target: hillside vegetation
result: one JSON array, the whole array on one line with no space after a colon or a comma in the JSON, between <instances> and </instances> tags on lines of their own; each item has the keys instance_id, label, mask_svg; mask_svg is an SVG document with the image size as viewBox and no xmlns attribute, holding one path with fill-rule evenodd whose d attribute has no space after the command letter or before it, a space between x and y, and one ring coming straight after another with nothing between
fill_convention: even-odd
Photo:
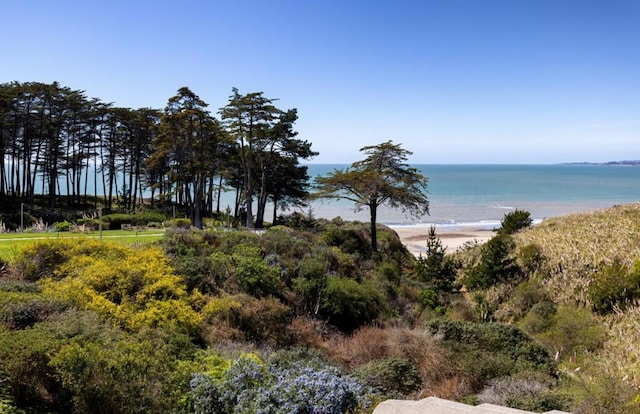
<instances>
[{"instance_id":1,"label":"hillside vegetation","mask_svg":"<svg viewBox=\"0 0 640 414\"><path fill-rule=\"evenodd\" d=\"M426 255L417 259L408 253L394 232L383 226L378 227L379 251L372 253L369 224L306 219L297 215L264 231L169 229L160 242L126 246L83 238L35 241L22 248L0 276L0 412L33 413L129 413L133 412L218 413L367 413L387 397L412 399L433 396L469 402L487 402L535 411L568 410L578 413L638 412L640 308L634 303L640 295L639 234L640 204L549 220L532 228L505 230L484 245L473 245L452 255L446 254L434 231L428 236Z\"/></svg>"},{"instance_id":2,"label":"hillside vegetation","mask_svg":"<svg viewBox=\"0 0 640 414\"><path fill-rule=\"evenodd\" d=\"M543 259L535 273L535 279L540 280L551 300L558 305L576 305L593 311L606 330L602 349L589 356L589 365L593 364L593 368L616 377L637 389L640 385L640 310L637 302L640 297L640 202L587 213L570 215L546 220L541 224L515 235L516 243L520 246L538 246Z\"/></svg>"}]
</instances>

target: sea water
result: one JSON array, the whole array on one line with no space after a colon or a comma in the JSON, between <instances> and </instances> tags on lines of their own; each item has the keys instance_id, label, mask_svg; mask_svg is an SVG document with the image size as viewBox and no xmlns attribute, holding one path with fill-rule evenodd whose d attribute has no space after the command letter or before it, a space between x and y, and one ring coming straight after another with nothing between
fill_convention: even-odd
<instances>
[{"instance_id":1,"label":"sea water","mask_svg":"<svg viewBox=\"0 0 640 414\"><path fill-rule=\"evenodd\" d=\"M435 225L441 228L475 227L481 229L497 228L506 213L519 209L529 211L533 219L538 222L546 218L577 212L587 211L640 200L640 166L568 164L554 165L507 165L429 164L425 165L411 165L428 178L428 197L430 204L430 214L419 217L408 217L399 209L393 209L383 206L378 210L378 223L396 226L426 226ZM369 221L369 213L366 207L361 211L354 211L354 203L346 200L318 201L311 202L309 207L295 209L301 213L329 219L340 217L346 220ZM323 176L336 169L347 168L347 164L308 164L308 173L312 181L317 176ZM220 205L223 210L228 206L233 209L235 194L230 192L222 195ZM268 205L267 221L271 218L272 205ZM292 213L288 210L277 214ZM90 187L89 194L95 191Z\"/></svg>"},{"instance_id":2,"label":"sea water","mask_svg":"<svg viewBox=\"0 0 640 414\"><path fill-rule=\"evenodd\" d=\"M640 200L640 166L571 164L550 165L411 165L428 178L428 196L430 204L430 214L419 217L407 217L401 210L382 207L378 212L378 222L389 225L433 226L453 228L467 226L490 229L498 226L505 214L516 209L527 210L536 223L546 218L570 213L587 211ZM331 218L339 216L346 220L369 221L369 213L366 208L359 212L354 211L354 203L344 200L314 201L306 211L320 218ZM312 178L329 173L335 169L349 167L346 165L310 164L307 171Z\"/></svg>"}]
</instances>

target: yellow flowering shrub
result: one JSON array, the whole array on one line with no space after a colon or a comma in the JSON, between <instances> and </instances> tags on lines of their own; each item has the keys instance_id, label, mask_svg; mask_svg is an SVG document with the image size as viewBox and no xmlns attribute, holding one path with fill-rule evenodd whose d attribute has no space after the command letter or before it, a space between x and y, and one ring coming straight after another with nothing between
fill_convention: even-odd
<instances>
[{"instance_id":1,"label":"yellow flowering shrub","mask_svg":"<svg viewBox=\"0 0 640 414\"><path fill-rule=\"evenodd\" d=\"M191 301L186 292L183 281L177 276L160 249L156 247L142 247L134 248L118 245L108 245L103 243L97 248L92 248L93 241L86 241L87 245L80 244L72 248L68 260L54 270L54 278L43 279L41 283L44 292L73 303L82 308L92 310L103 316L117 321L120 325L132 329L169 325L193 334L200 326L202 318L191 306Z\"/></svg>"},{"instance_id":2,"label":"yellow flowering shrub","mask_svg":"<svg viewBox=\"0 0 640 414\"><path fill-rule=\"evenodd\" d=\"M208 301L204 307L202 312L206 320L210 320L219 319L228 320L232 317L233 313L242 307L242 304L232 296L225 296L221 297L215 297Z\"/></svg>"}]
</instances>

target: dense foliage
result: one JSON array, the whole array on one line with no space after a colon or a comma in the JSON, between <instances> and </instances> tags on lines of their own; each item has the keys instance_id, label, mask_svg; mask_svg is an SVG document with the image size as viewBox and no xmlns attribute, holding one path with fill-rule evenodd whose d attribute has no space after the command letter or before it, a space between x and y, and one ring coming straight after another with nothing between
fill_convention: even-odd
<instances>
[{"instance_id":1,"label":"dense foliage","mask_svg":"<svg viewBox=\"0 0 640 414\"><path fill-rule=\"evenodd\" d=\"M472 294L474 313L483 319L516 324L549 350L558 362L561 375L557 384L557 391L542 391L546 381L526 384L522 379L512 379L493 383L493 391L508 390L514 394L497 400L518 407L543 407L530 401L526 394L537 387L541 389L540 395L555 401L565 400L571 411L585 413L608 412L640 412L637 388L640 384L638 338L638 268L640 261L640 204L630 204L592 212L550 219L530 228L522 228L512 235L508 249L493 249L489 243L461 254L464 265L462 280L475 288ZM504 268L513 269L513 273L503 273ZM476 272L493 268L492 272Z\"/></svg>"},{"instance_id":2,"label":"dense foliage","mask_svg":"<svg viewBox=\"0 0 640 414\"><path fill-rule=\"evenodd\" d=\"M498 230L498 234L513 234L517 232L530 226L533 222L528 211L517 209L513 211L506 214L503 218L501 222L501 226Z\"/></svg>"},{"instance_id":3,"label":"dense foliage","mask_svg":"<svg viewBox=\"0 0 640 414\"><path fill-rule=\"evenodd\" d=\"M447 255L435 234L427 236L427 257L412 258L392 231L380 225L378 254L371 254L369 224L340 221L310 221L293 218L288 222L302 224L301 228L274 226L263 232L169 229L161 243L126 246L88 239L37 241L22 249L0 280L0 407L7 412L242 412L370 412L378 401L388 398L419 398L430 395L470 402L489 402L531 410L561 409L576 412L636 412L637 355L637 314L634 285L639 256L632 252L588 263L580 251L571 250L571 260L557 255L566 247L541 239L551 225L557 231L563 222L556 220ZM569 297L557 288L559 277L570 291L582 279L590 281L583 296ZM611 210L609 226L620 216L632 224L635 206ZM571 231L580 231L580 223L571 217ZM576 281L567 275L579 271Z\"/></svg>"}]
</instances>

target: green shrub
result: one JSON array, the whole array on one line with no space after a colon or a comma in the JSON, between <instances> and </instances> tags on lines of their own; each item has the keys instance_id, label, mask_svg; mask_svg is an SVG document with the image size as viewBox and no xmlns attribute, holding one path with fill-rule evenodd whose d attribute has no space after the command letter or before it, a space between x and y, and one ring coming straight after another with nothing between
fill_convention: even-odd
<instances>
[{"instance_id":1,"label":"green shrub","mask_svg":"<svg viewBox=\"0 0 640 414\"><path fill-rule=\"evenodd\" d=\"M490 287L498 283L511 280L518 275L520 270L511 254L515 245L511 236L502 234L504 235L496 235L481 247L481 254L478 262L466 270L464 281L465 285L470 289L482 289Z\"/></svg>"},{"instance_id":2,"label":"green shrub","mask_svg":"<svg viewBox=\"0 0 640 414\"><path fill-rule=\"evenodd\" d=\"M100 226L100 221L97 219L91 218L87 218L85 219L78 219L77 222L78 225L84 225L85 229L89 231L93 231L98 230ZM103 223L103 227L106 228L109 226L104 225L104 221Z\"/></svg>"},{"instance_id":3,"label":"green shrub","mask_svg":"<svg viewBox=\"0 0 640 414\"><path fill-rule=\"evenodd\" d=\"M0 278L0 292L26 292L37 293L41 292L41 288L37 284L30 282L22 281L24 280L4 279Z\"/></svg>"},{"instance_id":4,"label":"green shrub","mask_svg":"<svg viewBox=\"0 0 640 414\"><path fill-rule=\"evenodd\" d=\"M419 371L415 364L405 358L397 357L391 357L385 359L372 361L360 367L356 371L356 376L360 377L366 384L381 392L386 396L391 397L396 397L405 396L419 390L422 385L422 379Z\"/></svg>"},{"instance_id":5,"label":"green shrub","mask_svg":"<svg viewBox=\"0 0 640 414\"><path fill-rule=\"evenodd\" d=\"M358 225L352 224L348 226L330 226L321 234L328 246L334 246L338 247L344 252L350 254L356 254L361 257L366 258L371 257L371 243L367 228L363 225Z\"/></svg>"},{"instance_id":6,"label":"green shrub","mask_svg":"<svg viewBox=\"0 0 640 414\"><path fill-rule=\"evenodd\" d=\"M540 281L534 278L529 279L524 281L517 286L507 302L500 311L503 315L503 318L508 320L511 319L518 320L525 316L536 304L546 301L549 301L549 295Z\"/></svg>"},{"instance_id":7,"label":"green shrub","mask_svg":"<svg viewBox=\"0 0 640 414\"><path fill-rule=\"evenodd\" d=\"M494 314L496 310L496 305L492 301L488 300L484 294L480 293L474 293L471 298L474 305L474 311L477 316L477 320L484 322L490 322L494 321Z\"/></svg>"},{"instance_id":8,"label":"green shrub","mask_svg":"<svg viewBox=\"0 0 640 414\"><path fill-rule=\"evenodd\" d=\"M86 341L73 341L59 350L51 359L49 364L56 372L65 392L73 396L72 401L73 413L94 413L99 406L101 412L118 413L151 412L169 412L176 407L182 394L186 391L190 373L181 368L185 363L171 353L170 341L159 341L151 335L143 337L113 333L113 336Z\"/></svg>"},{"instance_id":9,"label":"green shrub","mask_svg":"<svg viewBox=\"0 0 640 414\"><path fill-rule=\"evenodd\" d=\"M64 311L68 307L64 303L42 298L38 298L27 300L16 300L3 304L0 308L0 322L5 324L9 329L24 329L46 319L50 315Z\"/></svg>"},{"instance_id":10,"label":"green shrub","mask_svg":"<svg viewBox=\"0 0 640 414\"><path fill-rule=\"evenodd\" d=\"M321 369L325 367L329 364L326 358L317 350L313 348L303 347L293 347L280 349L271 354L266 362L271 366L278 369L285 369L297 365L302 365L305 367L315 369Z\"/></svg>"},{"instance_id":11,"label":"green shrub","mask_svg":"<svg viewBox=\"0 0 640 414\"><path fill-rule=\"evenodd\" d=\"M461 375L466 375L473 389L480 389L489 379L507 376L524 371L533 371L552 376L556 376L556 366L548 351L529 337L522 331L514 326L496 323L467 323L442 319L438 319L427 324L427 328L432 334L442 336L441 344L452 352L451 358L460 368Z\"/></svg>"},{"instance_id":12,"label":"green shrub","mask_svg":"<svg viewBox=\"0 0 640 414\"><path fill-rule=\"evenodd\" d=\"M0 329L0 372L2 372L3 382L6 380L10 385L12 399L16 406L23 408L35 408L34 412L46 412L42 407L64 409L66 404L59 400L61 385L53 368L49 366L50 356L58 351L68 341L61 335L56 335L52 330L38 324L32 329L27 329L3 332Z\"/></svg>"},{"instance_id":13,"label":"green shrub","mask_svg":"<svg viewBox=\"0 0 640 414\"><path fill-rule=\"evenodd\" d=\"M517 209L506 214L505 214L501 222L501 227L498 231L498 234L508 235L516 233L520 230L528 227L532 225L532 220L529 212L522 210Z\"/></svg>"},{"instance_id":14,"label":"green shrub","mask_svg":"<svg viewBox=\"0 0 640 414\"><path fill-rule=\"evenodd\" d=\"M384 308L384 296L374 287L368 283L359 283L355 280L343 277L329 276L327 280L327 285L325 293L322 298L320 310L323 315L328 318L329 322L340 329L349 332L377 318L381 313Z\"/></svg>"},{"instance_id":15,"label":"green shrub","mask_svg":"<svg viewBox=\"0 0 640 414\"><path fill-rule=\"evenodd\" d=\"M268 265L262 258L249 255L235 253L233 257L236 267L235 271L237 279L239 285L245 292L257 297L262 297L272 295L279 295L281 292L281 283L279 275L279 269Z\"/></svg>"},{"instance_id":16,"label":"green shrub","mask_svg":"<svg viewBox=\"0 0 640 414\"><path fill-rule=\"evenodd\" d=\"M315 315L318 311L327 285L327 271L328 265L326 261L317 257L307 259L300 263L298 277L294 279L292 283L293 291L300 297L302 310L306 313Z\"/></svg>"},{"instance_id":17,"label":"green shrub","mask_svg":"<svg viewBox=\"0 0 640 414\"><path fill-rule=\"evenodd\" d=\"M138 213L131 215L131 223L135 225L144 226L148 225L152 223L161 223L167 220L167 215L161 212L148 211L144 212Z\"/></svg>"},{"instance_id":18,"label":"green shrub","mask_svg":"<svg viewBox=\"0 0 640 414\"><path fill-rule=\"evenodd\" d=\"M52 275L55 268L69 259L69 251L71 244L66 242L62 242L57 240L46 240L32 243L26 246L21 250L16 259L13 268L17 275L27 281L36 281Z\"/></svg>"},{"instance_id":19,"label":"green shrub","mask_svg":"<svg viewBox=\"0 0 640 414\"><path fill-rule=\"evenodd\" d=\"M605 337L605 328L593 315L587 308L565 305L558 307L556 312L548 329L535 335L542 343L554 352L562 359L580 357L585 355L598 349L603 345Z\"/></svg>"},{"instance_id":20,"label":"green shrub","mask_svg":"<svg viewBox=\"0 0 640 414\"><path fill-rule=\"evenodd\" d=\"M418 258L418 263L416 267L416 274L419 279L436 290L446 292L450 292L454 290L454 283L456 278L459 265L452 256L446 255L446 249L442 244L439 238L436 236L435 227L432 226L429 231L425 256L420 255Z\"/></svg>"},{"instance_id":21,"label":"green shrub","mask_svg":"<svg viewBox=\"0 0 640 414\"><path fill-rule=\"evenodd\" d=\"M359 271L356 260L357 255L352 255L342 251L339 247L331 246L326 251L326 255L329 265L329 271L336 274L356 276L354 275Z\"/></svg>"},{"instance_id":22,"label":"green shrub","mask_svg":"<svg viewBox=\"0 0 640 414\"><path fill-rule=\"evenodd\" d=\"M605 413L628 414L637 414L640 410L640 402L637 395L637 388L625 383L619 379L611 377L610 375L605 373L589 381L583 379L576 381L576 385L573 394L576 402L570 411L582 414L598 414Z\"/></svg>"},{"instance_id":23,"label":"green shrub","mask_svg":"<svg viewBox=\"0 0 640 414\"><path fill-rule=\"evenodd\" d=\"M64 221L60 222L54 223L54 230L57 232L66 232L70 230L71 223L67 221Z\"/></svg>"},{"instance_id":24,"label":"green shrub","mask_svg":"<svg viewBox=\"0 0 640 414\"><path fill-rule=\"evenodd\" d=\"M615 308L623 309L634 303L634 301L640 298L640 260L636 261L632 269L623 263L619 258L615 258L611 264L601 266L599 270L593 275L593 280L588 289L588 294L593 310L600 314L604 314L611 313Z\"/></svg>"},{"instance_id":25,"label":"green shrub","mask_svg":"<svg viewBox=\"0 0 640 414\"><path fill-rule=\"evenodd\" d=\"M542 265L546 259L544 255L543 250L539 245L535 244L528 244L519 248L517 255L517 259L520 266L525 272L531 274L538 270Z\"/></svg>"},{"instance_id":26,"label":"green shrub","mask_svg":"<svg viewBox=\"0 0 640 414\"><path fill-rule=\"evenodd\" d=\"M172 227L185 229L189 229L190 228L192 224L191 219L187 218L176 218L174 219L169 221L169 225Z\"/></svg>"},{"instance_id":27,"label":"green shrub","mask_svg":"<svg viewBox=\"0 0 640 414\"><path fill-rule=\"evenodd\" d=\"M557 307L553 302L546 300L535 304L521 321L519 325L523 330L532 335L539 334L548 330L552 327L555 321L555 317L557 312Z\"/></svg>"},{"instance_id":28,"label":"green shrub","mask_svg":"<svg viewBox=\"0 0 640 414\"><path fill-rule=\"evenodd\" d=\"M438 292L437 292L432 289L422 289L421 293L420 298L422 306L426 309L434 309L438 308L441 304L439 298Z\"/></svg>"},{"instance_id":29,"label":"green shrub","mask_svg":"<svg viewBox=\"0 0 640 414\"><path fill-rule=\"evenodd\" d=\"M382 280L388 282L394 286L399 286L401 280L402 274L402 270L397 264L392 262L387 261L379 264L376 268L376 272Z\"/></svg>"},{"instance_id":30,"label":"green shrub","mask_svg":"<svg viewBox=\"0 0 640 414\"><path fill-rule=\"evenodd\" d=\"M177 273L183 277L187 283L187 289L190 291L197 288L206 293L212 290L216 282L211 279L212 265L211 261L209 257L215 248L207 241L206 232L172 228L166 231L161 243L165 255L169 258Z\"/></svg>"},{"instance_id":31,"label":"green shrub","mask_svg":"<svg viewBox=\"0 0 640 414\"><path fill-rule=\"evenodd\" d=\"M110 230L120 230L123 224L132 224L133 220L132 215L128 214L118 213L114 213L103 216L103 221L107 223Z\"/></svg>"}]
</instances>

